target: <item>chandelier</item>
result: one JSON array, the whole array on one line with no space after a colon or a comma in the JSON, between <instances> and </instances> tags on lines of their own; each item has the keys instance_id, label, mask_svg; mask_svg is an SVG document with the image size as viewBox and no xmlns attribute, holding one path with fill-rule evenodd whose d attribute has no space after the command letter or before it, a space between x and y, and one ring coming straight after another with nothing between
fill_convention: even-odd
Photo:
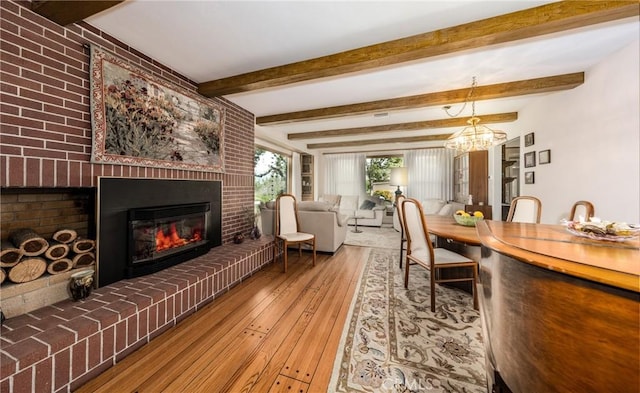
<instances>
[{"instance_id":1,"label":"chandelier","mask_svg":"<svg viewBox=\"0 0 640 393\"><path fill-rule=\"evenodd\" d=\"M466 122L470 125L448 137L444 144L445 148L454 149L461 152L467 152L483 150L487 150L493 146L507 141L507 134L502 131L492 129L484 125L480 124L480 118L475 115L475 101L471 101L472 109L472 113L471 118ZM459 115L466 106L467 102L470 100L477 85L475 76L473 78L472 87L462 108L457 114L452 115L448 112L449 106L443 108L450 117L455 117Z\"/></svg>"}]
</instances>

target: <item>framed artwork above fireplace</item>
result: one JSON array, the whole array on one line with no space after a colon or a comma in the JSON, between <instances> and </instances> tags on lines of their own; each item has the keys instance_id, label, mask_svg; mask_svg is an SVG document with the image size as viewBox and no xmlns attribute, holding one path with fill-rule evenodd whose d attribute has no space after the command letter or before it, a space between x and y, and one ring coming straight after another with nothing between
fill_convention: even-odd
<instances>
[{"instance_id":1,"label":"framed artwork above fireplace","mask_svg":"<svg viewBox=\"0 0 640 393\"><path fill-rule=\"evenodd\" d=\"M130 165L216 172L224 172L224 134L225 110L213 101L160 79L132 66L127 62L97 47L92 46L90 70L91 80L91 117L93 133L91 162L102 163L117 163Z\"/></svg>"}]
</instances>

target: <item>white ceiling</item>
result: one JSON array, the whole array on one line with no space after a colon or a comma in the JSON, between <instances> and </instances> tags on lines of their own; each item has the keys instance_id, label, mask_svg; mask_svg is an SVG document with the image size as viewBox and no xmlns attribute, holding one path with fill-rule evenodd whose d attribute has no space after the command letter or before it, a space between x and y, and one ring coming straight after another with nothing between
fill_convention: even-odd
<instances>
[{"instance_id":1,"label":"white ceiling","mask_svg":"<svg viewBox=\"0 0 640 393\"><path fill-rule=\"evenodd\" d=\"M550 1L433 1L160 1L128 0L85 21L198 83L322 56L431 31L540 5ZM640 34L638 17L556 34L421 60L383 68L226 96L231 101L259 116L276 114L470 87L473 75L483 85L586 71L610 54L637 40ZM341 137L288 142L285 134L290 133L429 120L447 117L440 106L415 110L394 111L385 117L375 117L371 114L270 126L256 126L256 137L298 150L307 150L307 143L340 141ZM520 111L534 95L517 98L481 101L475 105L478 115ZM389 133L357 137L363 139L451 133L458 129L447 128ZM441 145L441 141L398 146L366 145L361 150L366 151ZM345 149L335 148L324 151L354 151L359 149L350 147ZM494 127L507 130L509 122ZM466 108L461 116L470 116L470 108ZM451 113L461 109L459 105L453 107ZM354 140L353 136L341 140Z\"/></svg>"}]
</instances>

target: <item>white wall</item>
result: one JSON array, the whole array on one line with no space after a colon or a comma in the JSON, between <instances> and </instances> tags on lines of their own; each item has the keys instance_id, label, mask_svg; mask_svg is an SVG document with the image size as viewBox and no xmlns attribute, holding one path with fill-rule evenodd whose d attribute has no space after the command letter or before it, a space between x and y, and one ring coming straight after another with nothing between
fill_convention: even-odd
<instances>
[{"instance_id":1,"label":"white wall","mask_svg":"<svg viewBox=\"0 0 640 393\"><path fill-rule=\"evenodd\" d=\"M560 219L567 216L573 203L578 200L588 200L594 204L597 216L603 219L640 223L640 80L640 42L636 41L585 72L585 84L568 91L541 96L519 112L519 120L514 124L523 136L530 132L535 132L535 145L524 148L524 138L521 138L521 168L520 173L521 195L532 195L541 199L543 205L541 223L558 223ZM537 166L531 168L524 168L523 154L535 150ZM543 166L538 163L538 151L551 149L551 163ZM535 171L535 185L524 184L524 171Z\"/></svg>"}]
</instances>

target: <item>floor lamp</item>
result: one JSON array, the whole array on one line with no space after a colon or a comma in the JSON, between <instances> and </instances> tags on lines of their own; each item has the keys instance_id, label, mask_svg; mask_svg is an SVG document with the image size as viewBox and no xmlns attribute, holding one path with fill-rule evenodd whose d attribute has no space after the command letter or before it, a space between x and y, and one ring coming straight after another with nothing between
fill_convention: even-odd
<instances>
[{"instance_id":1,"label":"floor lamp","mask_svg":"<svg viewBox=\"0 0 640 393\"><path fill-rule=\"evenodd\" d=\"M398 167L396 168L391 168L390 179L390 185L399 187L395 192L396 196L396 200L402 193L400 187L408 185L408 175L406 167Z\"/></svg>"}]
</instances>

